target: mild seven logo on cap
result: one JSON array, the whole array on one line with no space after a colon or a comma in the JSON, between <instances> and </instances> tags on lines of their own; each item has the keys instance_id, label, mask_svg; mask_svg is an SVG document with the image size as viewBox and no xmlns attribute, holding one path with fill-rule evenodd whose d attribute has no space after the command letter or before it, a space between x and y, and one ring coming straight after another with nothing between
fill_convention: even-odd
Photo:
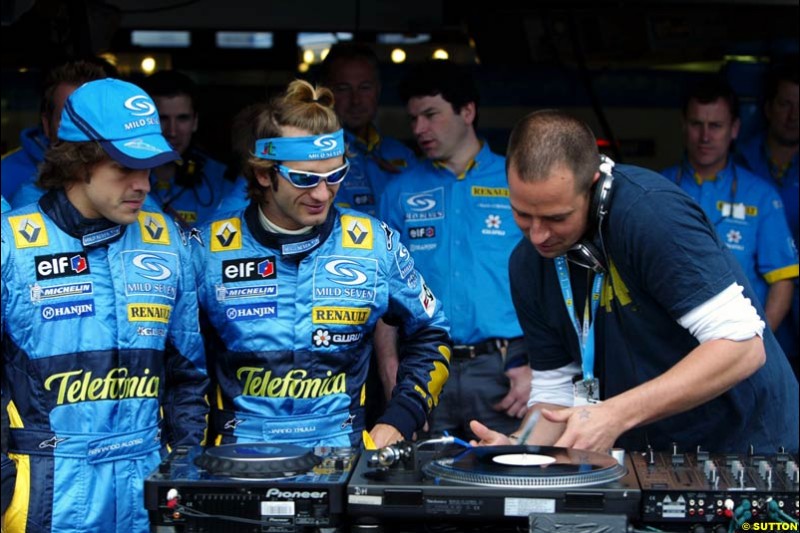
<instances>
[{"instance_id":1,"label":"mild seven logo on cap","mask_svg":"<svg viewBox=\"0 0 800 533\"><path fill-rule=\"evenodd\" d=\"M124 107L128 109L136 116L148 116L154 114L157 110L147 95L142 94L130 98L125 101Z\"/></svg>"}]
</instances>

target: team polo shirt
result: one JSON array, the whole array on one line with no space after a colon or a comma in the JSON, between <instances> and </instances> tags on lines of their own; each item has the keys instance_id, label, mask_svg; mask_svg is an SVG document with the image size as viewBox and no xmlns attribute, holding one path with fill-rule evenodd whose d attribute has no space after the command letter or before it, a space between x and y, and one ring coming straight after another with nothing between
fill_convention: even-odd
<instances>
[{"instance_id":1,"label":"team polo shirt","mask_svg":"<svg viewBox=\"0 0 800 533\"><path fill-rule=\"evenodd\" d=\"M672 167L662 173L669 179L675 182L703 208L722 241L734 255L746 274L760 302L765 305L770 285L778 280L798 278L798 259L780 197L772 185L743 168L730 162L714 179L698 183L694 171L685 160L681 165Z\"/></svg>"},{"instance_id":2,"label":"team polo shirt","mask_svg":"<svg viewBox=\"0 0 800 533\"><path fill-rule=\"evenodd\" d=\"M388 184L382 197L380 213L382 218L401 232L401 238L411 252L416 265L440 300L451 323L451 336L456 344L472 344L492 338L511 338L521 336L521 331L510 298L508 272L508 257L522 235L513 220L505 171L505 159L491 152L485 142L463 176L457 176L441 164L426 160Z\"/></svg>"},{"instance_id":3,"label":"team polo shirt","mask_svg":"<svg viewBox=\"0 0 800 533\"><path fill-rule=\"evenodd\" d=\"M368 139L362 139L348 131L344 132L351 166L347 176L340 186L336 199L336 206L355 209L373 216L377 215L380 198L387 184L398 177L400 173L409 169L415 165L416 158L412 150L398 140L382 136L374 127L370 127Z\"/></svg>"}]
</instances>

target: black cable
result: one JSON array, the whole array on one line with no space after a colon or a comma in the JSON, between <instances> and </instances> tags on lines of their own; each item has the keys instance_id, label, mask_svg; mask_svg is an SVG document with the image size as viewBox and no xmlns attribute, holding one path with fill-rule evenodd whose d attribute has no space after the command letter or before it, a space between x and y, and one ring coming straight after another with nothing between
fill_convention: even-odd
<instances>
[{"instance_id":1,"label":"black cable","mask_svg":"<svg viewBox=\"0 0 800 533\"><path fill-rule=\"evenodd\" d=\"M568 10L569 18L570 35L578 64L580 76L582 80L593 110L599 122L604 136L610 141L610 148L613 153L613 158L615 162L622 163L623 159L620 149L592 83L592 78L587 64L585 55L578 31L575 13L573 9Z\"/></svg>"},{"instance_id":2,"label":"black cable","mask_svg":"<svg viewBox=\"0 0 800 533\"><path fill-rule=\"evenodd\" d=\"M175 507L175 511L179 512L185 516L192 518L213 519L247 524L252 525L265 525L264 521L242 518L234 516L209 514L179 505Z\"/></svg>"}]
</instances>

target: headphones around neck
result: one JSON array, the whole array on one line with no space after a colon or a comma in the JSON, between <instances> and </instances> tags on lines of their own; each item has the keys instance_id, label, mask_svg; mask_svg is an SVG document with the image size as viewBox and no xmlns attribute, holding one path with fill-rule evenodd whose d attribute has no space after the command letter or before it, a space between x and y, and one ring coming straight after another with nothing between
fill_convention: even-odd
<instances>
[{"instance_id":1,"label":"headphones around neck","mask_svg":"<svg viewBox=\"0 0 800 533\"><path fill-rule=\"evenodd\" d=\"M188 188L193 188L198 186L202 180L197 178L202 176L204 168L204 158L191 154L187 149L187 154L181 160L176 161L175 184L181 187Z\"/></svg>"},{"instance_id":2,"label":"headphones around neck","mask_svg":"<svg viewBox=\"0 0 800 533\"><path fill-rule=\"evenodd\" d=\"M598 273L607 271L607 261L601 231L602 222L609 211L614 179L612 173L615 163L608 157L601 155L599 169L601 175L597 182L592 185L590 205L588 213L588 224L587 231L581 240L567 251L566 256L567 260L571 262Z\"/></svg>"}]
</instances>

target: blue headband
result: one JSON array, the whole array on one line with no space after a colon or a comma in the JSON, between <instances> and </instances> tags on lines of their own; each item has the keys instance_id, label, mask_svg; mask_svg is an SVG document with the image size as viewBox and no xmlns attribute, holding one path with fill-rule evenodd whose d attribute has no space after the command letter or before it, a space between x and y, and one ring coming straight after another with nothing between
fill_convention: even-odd
<instances>
[{"instance_id":1,"label":"blue headband","mask_svg":"<svg viewBox=\"0 0 800 533\"><path fill-rule=\"evenodd\" d=\"M343 128L329 134L298 137L281 137L262 139L257 140L255 146L255 156L264 159L282 161L318 160L327 159L343 155L345 151Z\"/></svg>"}]
</instances>

